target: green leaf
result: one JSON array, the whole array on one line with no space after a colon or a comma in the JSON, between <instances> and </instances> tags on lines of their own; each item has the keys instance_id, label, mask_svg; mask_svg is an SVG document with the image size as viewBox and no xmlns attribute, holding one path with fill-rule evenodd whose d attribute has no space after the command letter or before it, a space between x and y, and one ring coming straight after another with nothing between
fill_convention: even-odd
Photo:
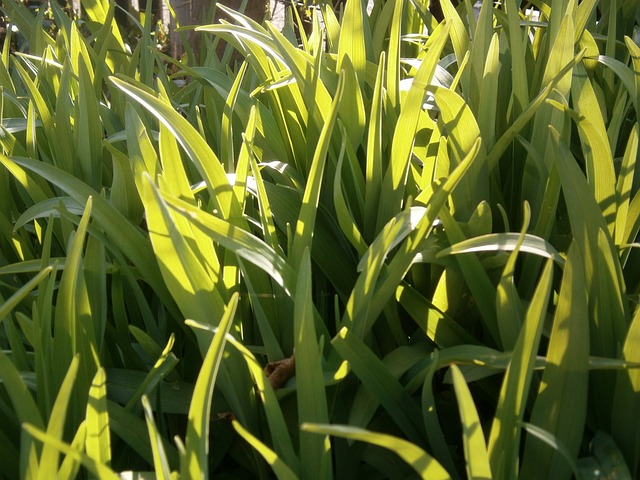
<instances>
[{"instance_id":1,"label":"green leaf","mask_svg":"<svg viewBox=\"0 0 640 480\"><path fill-rule=\"evenodd\" d=\"M439 354L439 350L435 349L430 356L430 361L428 365L424 370L424 376L422 381L421 390L422 413L423 421L433 453L448 471L452 474L453 478L460 478L457 474L457 468L452 457L448 442L444 435L436 407L436 402L434 392L434 376L439 368L441 367ZM422 375L417 375L415 381L409 385L410 388L419 383Z\"/></svg>"},{"instance_id":2,"label":"green leaf","mask_svg":"<svg viewBox=\"0 0 640 480\"><path fill-rule=\"evenodd\" d=\"M425 439L424 431L413 420L420 417L420 410L418 405L415 401L404 389L398 380L394 378L378 357L359 339L346 328L342 328L333 340L332 344L341 357L348 362L352 370L369 390L377 397L384 408L410 441L421 444Z\"/></svg>"},{"instance_id":3,"label":"green leaf","mask_svg":"<svg viewBox=\"0 0 640 480\"><path fill-rule=\"evenodd\" d=\"M467 384L459 368L454 363L451 368L456 396L463 429L463 444L465 455L467 475L471 479L490 479L492 478L486 444L477 410Z\"/></svg>"},{"instance_id":4,"label":"green leaf","mask_svg":"<svg viewBox=\"0 0 640 480\"><path fill-rule=\"evenodd\" d=\"M618 372L612 411L612 434L624 455L632 473L636 475L640 467L640 368L628 368ZM623 345L622 357L626 361L638 363L640 359L640 351L637 347L640 343L640 308L637 307Z\"/></svg>"},{"instance_id":5,"label":"green leaf","mask_svg":"<svg viewBox=\"0 0 640 480\"><path fill-rule=\"evenodd\" d=\"M441 348L462 344L471 344L476 343L474 337L455 321L437 308L430 299L421 294L412 286L405 284L398 285L395 295L396 299L412 318L423 332Z\"/></svg>"},{"instance_id":6,"label":"green leaf","mask_svg":"<svg viewBox=\"0 0 640 480\"><path fill-rule=\"evenodd\" d=\"M480 95L478 117L478 125L481 131L483 140L488 150L495 144L497 116L497 103L499 83L498 77L500 68L499 59L499 38L498 34L494 34L488 49L484 66L483 77L480 84Z\"/></svg>"},{"instance_id":7,"label":"green leaf","mask_svg":"<svg viewBox=\"0 0 640 480\"><path fill-rule=\"evenodd\" d=\"M86 204L89 197L93 197L92 210L92 217L109 236L109 240L125 255L134 263L145 279L155 290L159 298L166 302L170 296L165 285L162 281L158 266L148 241L136 227L127 221L125 217L116 210L96 192L68 173L42 162L20 157L7 157L0 155L0 162L10 169L12 164L25 168L43 177L64 191L82 205ZM174 308L169 304L169 308Z\"/></svg>"},{"instance_id":8,"label":"green leaf","mask_svg":"<svg viewBox=\"0 0 640 480\"><path fill-rule=\"evenodd\" d=\"M35 439L43 443L51 446L67 456L79 462L93 475L101 479L110 480L118 480L120 477L115 474L108 466L97 462L81 451L76 449L65 443L46 433L29 423L24 423L23 427L26 432Z\"/></svg>"},{"instance_id":9,"label":"green leaf","mask_svg":"<svg viewBox=\"0 0 640 480\"><path fill-rule=\"evenodd\" d=\"M57 440L62 440L64 434L66 417L69 408L69 404L79 366L79 356L76 355L73 359L58 392L56 399L52 408L46 433ZM37 479L46 479L50 477L52 473L58 471L59 451L51 445L44 444L37 474Z\"/></svg>"},{"instance_id":10,"label":"green leaf","mask_svg":"<svg viewBox=\"0 0 640 480\"><path fill-rule=\"evenodd\" d=\"M299 459L295 452L290 433L285 422L285 419L277 397L265 373L263 368L258 362L253 354L240 342L228 334L227 341L242 354L260 396L264 409L276 454L297 474L301 471Z\"/></svg>"},{"instance_id":11,"label":"green leaf","mask_svg":"<svg viewBox=\"0 0 640 480\"><path fill-rule=\"evenodd\" d=\"M447 23L436 29L429 39L429 49L413 81L405 99L393 134L389 164L383 180L383 190L385 194L380 196L378 206L377 226L376 231L380 229L398 210L402 203L404 196L406 179L411 157L411 152L415 137L419 118L422 113L423 101L442 51L449 36L450 27ZM389 74L393 59L389 58ZM392 87L387 80L388 88Z\"/></svg>"},{"instance_id":12,"label":"green leaf","mask_svg":"<svg viewBox=\"0 0 640 480\"><path fill-rule=\"evenodd\" d=\"M386 56L382 52L377 71L368 124L367 137L366 162L365 179L366 177L365 199L364 234L366 239L372 239L376 232L377 210L382 186L383 170L382 152L383 136L383 126L384 112L383 107L385 96L383 85L386 61Z\"/></svg>"},{"instance_id":13,"label":"green leaf","mask_svg":"<svg viewBox=\"0 0 640 480\"><path fill-rule=\"evenodd\" d=\"M185 445L186 449L181 459L181 474L186 478L208 478L209 431L211 404L215 382L222 358L226 341L226 335L231 327L234 317L239 297L237 292L231 298L219 323L218 330L214 335L205 357L194 389L192 401L189 410Z\"/></svg>"},{"instance_id":14,"label":"green leaf","mask_svg":"<svg viewBox=\"0 0 640 480\"><path fill-rule=\"evenodd\" d=\"M142 396L151 394L161 381L165 377L171 372L179 361L171 351L174 343L174 334L171 335L164 349L159 355L152 369L147 373L145 377L138 385L134 393L128 401L125 408L130 409L134 408L138 401Z\"/></svg>"},{"instance_id":15,"label":"green leaf","mask_svg":"<svg viewBox=\"0 0 640 480\"><path fill-rule=\"evenodd\" d=\"M361 0L349 0L346 3L342 19L338 49L338 60L337 71L343 70L346 57L351 65L356 74L360 89L364 84L367 60L370 55L372 46L372 42L370 30L366 13L366 4Z\"/></svg>"},{"instance_id":16,"label":"green leaf","mask_svg":"<svg viewBox=\"0 0 640 480\"><path fill-rule=\"evenodd\" d=\"M224 290L220 282L216 282L194 251L197 245L190 244L179 229L185 224L181 215L176 218L147 173L143 173L141 180L141 198L145 206L150 238L164 279L178 305L185 317L204 323L215 321L224 311Z\"/></svg>"},{"instance_id":17,"label":"green leaf","mask_svg":"<svg viewBox=\"0 0 640 480\"><path fill-rule=\"evenodd\" d=\"M153 463L155 467L156 478L160 480L169 480L171 477L169 463L164 448L161 437L157 429L148 397L145 394L142 398L142 403L145 415L153 456Z\"/></svg>"},{"instance_id":18,"label":"green leaf","mask_svg":"<svg viewBox=\"0 0 640 480\"><path fill-rule=\"evenodd\" d=\"M521 234L515 233L497 233L478 236L457 243L438 252L437 258L441 258L448 255L454 255L478 252L495 252L500 251L509 252L514 251L519 248L520 251L537 255L541 257L554 260L560 266L564 266L565 261L555 248L548 242L544 239L532 234L526 234L521 238Z\"/></svg>"},{"instance_id":19,"label":"green leaf","mask_svg":"<svg viewBox=\"0 0 640 480\"><path fill-rule=\"evenodd\" d=\"M287 294L291 295L295 292L296 278L295 270L275 251L261 240L244 230L221 219L213 216L190 204L164 194L165 201L177 211L186 217L195 225L209 235L213 240L231 251L241 258L257 266L266 272L276 281L278 285L282 286Z\"/></svg>"},{"instance_id":20,"label":"green leaf","mask_svg":"<svg viewBox=\"0 0 640 480\"><path fill-rule=\"evenodd\" d=\"M633 70L635 74L635 96L632 95L631 98L633 99L636 110L640 107L640 47L629 37L625 35L624 40L632 60Z\"/></svg>"},{"instance_id":21,"label":"green leaf","mask_svg":"<svg viewBox=\"0 0 640 480\"><path fill-rule=\"evenodd\" d=\"M63 479L73 479L77 477L81 465L79 461L69 456L66 456L63 461L58 472L58 478ZM82 421L71 443L71 448L80 451L84 448L86 436L86 423Z\"/></svg>"},{"instance_id":22,"label":"green leaf","mask_svg":"<svg viewBox=\"0 0 640 480\"><path fill-rule=\"evenodd\" d=\"M496 167L500 159L512 142L535 116L537 112L567 73L571 71L584 57L586 50L583 50L576 56L559 70L557 73L525 109L511 124L497 141L493 147L488 153L487 163L491 172Z\"/></svg>"},{"instance_id":23,"label":"green leaf","mask_svg":"<svg viewBox=\"0 0 640 480\"><path fill-rule=\"evenodd\" d=\"M362 90L358 83L359 77L357 76L349 56L346 56L342 63L340 73L344 81L343 91L349 92L349 95L342 95L341 102L338 108L341 124L346 130L352 148L356 151L359 147L366 127L367 118L366 120L365 105Z\"/></svg>"},{"instance_id":24,"label":"green leaf","mask_svg":"<svg viewBox=\"0 0 640 480\"><path fill-rule=\"evenodd\" d=\"M580 169L564 141L560 139L559 133L552 128L551 132L556 149L560 154L556 156L556 160L573 235L585 259L585 275L587 287L589 291L590 315L592 319L591 342L591 352L596 355L614 357L619 343L626 333L625 309L622 297L625 288L618 256L615 250L604 219Z\"/></svg>"},{"instance_id":25,"label":"green leaf","mask_svg":"<svg viewBox=\"0 0 640 480\"><path fill-rule=\"evenodd\" d=\"M530 423L548 432L564 445L575 460L581 444L586 420L588 402L589 338L588 305L582 254L574 242L570 248L564 273L547 352L547 362L531 416ZM571 472L570 465L560 452L540 443L539 439L527 438L520 476L524 478L568 478Z\"/></svg>"},{"instance_id":26,"label":"green leaf","mask_svg":"<svg viewBox=\"0 0 640 480\"><path fill-rule=\"evenodd\" d=\"M461 97L451 90L441 87L430 87L434 93L436 102L440 110L440 114L445 130L448 134L449 156L451 163L451 171L460 164L472 149L475 143L481 136L481 131L472 112ZM489 183L487 166L485 162L486 152L484 143L479 146L478 161L469 167L469 174L461 180L459 185L452 194L452 211L458 218L465 219L469 217L477 207L480 202L485 201L489 198L488 189Z\"/></svg>"},{"instance_id":27,"label":"green leaf","mask_svg":"<svg viewBox=\"0 0 640 480\"><path fill-rule=\"evenodd\" d=\"M521 423L532 378L535 359L539 344L552 285L553 262L547 261L531 303L527 311L524 325L515 347L511 362L505 374L495 415L490 433L488 445L492 472L495 478L513 478L517 477L518 446L521 435Z\"/></svg>"},{"instance_id":28,"label":"green leaf","mask_svg":"<svg viewBox=\"0 0 640 480\"><path fill-rule=\"evenodd\" d=\"M495 301L496 293L496 289L489 278L489 276L477 257L473 255L463 255L456 258L462 272L466 284L471 292L481 314L484 320L484 324L494 340L498 340L499 336ZM448 238L453 243L464 242L465 236L460 226L453 218L449 210L443 209L440 216Z\"/></svg>"},{"instance_id":29,"label":"green leaf","mask_svg":"<svg viewBox=\"0 0 640 480\"><path fill-rule=\"evenodd\" d=\"M312 422L328 423L329 417L322 368L322 352L318 344L314 323L314 309L312 297L312 274L310 254L308 249L303 252L302 261L298 271L298 281L294 303L294 350L296 354L296 369L297 399L299 423ZM327 441L321 437L302 432L300 438L300 452L303 478L332 478L330 462L331 451Z\"/></svg>"},{"instance_id":30,"label":"green leaf","mask_svg":"<svg viewBox=\"0 0 640 480\"><path fill-rule=\"evenodd\" d=\"M127 410L123 407L108 399L108 405L110 425L112 432L120 438L126 445L130 449L144 459L148 464L154 464L153 450L149 441L148 427L142 419L137 415ZM169 459L170 464L178 466L179 460L178 452L174 445L167 440L163 438L163 446ZM184 403L188 403L191 397L189 396ZM108 384L112 386L111 379ZM112 389L110 389L110 395L112 395Z\"/></svg>"},{"instance_id":31,"label":"green leaf","mask_svg":"<svg viewBox=\"0 0 640 480\"><path fill-rule=\"evenodd\" d=\"M418 446L406 440L386 434L372 432L364 429L354 427L337 425L303 424L301 427L303 431L311 432L326 435L331 435L353 440L363 441L375 445L388 449L394 452L408 464L424 479L436 480L437 479L447 480L451 478L447 472L437 461Z\"/></svg>"},{"instance_id":32,"label":"green leaf","mask_svg":"<svg viewBox=\"0 0 640 480\"><path fill-rule=\"evenodd\" d=\"M531 214L529 206L527 202L524 203L524 215L522 228L517 240L514 248L509 256L498 285L496 289L496 313L500 338L503 348L510 350L514 349L524 318L524 312L521 300L514 280L516 264L523 243L526 237L526 232L529 227Z\"/></svg>"},{"instance_id":33,"label":"green leaf","mask_svg":"<svg viewBox=\"0 0 640 480\"><path fill-rule=\"evenodd\" d=\"M331 137L333 131L344 89L345 78L341 76L338 88L329 112L329 116L322 129L315 151L308 176L298 220L296 224L289 260L291 265L299 265L302 260L302 255L305 249L311 249L314 228L320 195L327 154Z\"/></svg>"},{"instance_id":34,"label":"green leaf","mask_svg":"<svg viewBox=\"0 0 640 480\"><path fill-rule=\"evenodd\" d=\"M79 89L76 101L76 110L75 119L77 126L74 130L77 146L78 174L90 187L98 191L102 184L102 163L95 160L102 158L102 139L103 135L98 108L98 102L95 96L90 71L91 65L86 63L84 58L80 55L78 69L78 79Z\"/></svg>"},{"instance_id":35,"label":"green leaf","mask_svg":"<svg viewBox=\"0 0 640 480\"><path fill-rule=\"evenodd\" d=\"M341 126L343 141L337 166L333 184L333 192L335 211L337 216L337 220L344 235L355 248L362 254L367 250L367 246L360 232L351 212L343 191L343 173L344 161L346 150L346 133L343 127Z\"/></svg>"},{"instance_id":36,"label":"green leaf","mask_svg":"<svg viewBox=\"0 0 640 480\"><path fill-rule=\"evenodd\" d=\"M209 189L213 202L225 218L240 217L240 205L238 205L222 165L210 147L193 126L167 103L136 86L131 85L118 78L110 77L111 82L128 96L146 108L175 135L188 156L197 168Z\"/></svg>"},{"instance_id":37,"label":"green leaf","mask_svg":"<svg viewBox=\"0 0 640 480\"><path fill-rule=\"evenodd\" d=\"M394 218L379 235L370 248L373 257L367 260L367 267L360 275L349 300L342 323L350 325L354 332L359 338L363 338L380 314L415 260L418 253L422 251L429 235L433 231L435 221L450 194L468 171L470 166L478 157L481 141L478 139L469 153L444 182L429 191L422 192L431 194L424 200L427 208L415 210L414 216L418 211L417 218L411 220L411 210L403 212L398 218L405 217L399 222ZM380 284L376 285L377 280L383 268L385 257L394 242L407 236L406 223L409 216L410 234L402 243L398 251L385 270L385 276L381 279Z\"/></svg>"},{"instance_id":38,"label":"green leaf","mask_svg":"<svg viewBox=\"0 0 640 480\"><path fill-rule=\"evenodd\" d=\"M615 226L615 244L620 245L633 239L630 235L632 228L628 228L638 222L638 216L634 217L630 208L633 182L639 142L640 131L640 127L637 122L631 131L625 150L621 167L616 186L617 204Z\"/></svg>"},{"instance_id":39,"label":"green leaf","mask_svg":"<svg viewBox=\"0 0 640 480\"><path fill-rule=\"evenodd\" d=\"M34 277L18 289L12 296L5 300L3 302L0 306L0 323L10 314L12 310L22 302L31 292L38 285L49 276L53 269L51 266L43 268L35 277ZM15 273L9 270L5 273ZM20 266L20 267L24 266L24 261ZM40 267L34 264L35 268Z\"/></svg>"},{"instance_id":40,"label":"green leaf","mask_svg":"<svg viewBox=\"0 0 640 480\"><path fill-rule=\"evenodd\" d=\"M55 309L55 320L53 328L54 338L51 358L55 358L53 371L53 381L61 383L75 355L79 354L81 358L81 366L78 377L78 384L79 394L73 397L69 413L72 422L77 422L85 416L85 407L84 403L89 386L97 368L97 363L96 353L98 349L96 337L84 274L84 264L82 256L89 222L92 212L93 197L89 197L84 212L77 229L70 241L65 268L61 276Z\"/></svg>"},{"instance_id":41,"label":"green leaf","mask_svg":"<svg viewBox=\"0 0 640 480\"><path fill-rule=\"evenodd\" d=\"M530 436L529 438L536 438L554 450L563 457L571 469L573 474L577 479L584 478L580 474L577 462L576 462L575 457L554 435L546 431L541 428L529 423L523 423L524 428Z\"/></svg>"},{"instance_id":42,"label":"green leaf","mask_svg":"<svg viewBox=\"0 0 640 480\"><path fill-rule=\"evenodd\" d=\"M441 5L446 21L446 23L451 24L451 39L456 58L459 66L462 66L464 60L463 60L469 50L469 35L465 26L457 12L451 0L441 0Z\"/></svg>"},{"instance_id":43,"label":"green leaf","mask_svg":"<svg viewBox=\"0 0 640 480\"><path fill-rule=\"evenodd\" d=\"M87 437L86 440L86 451L87 455L98 463L108 465L111 460L111 446L109 422L109 417L107 409L106 386L106 375L103 368L99 368L96 373L90 388L86 414Z\"/></svg>"},{"instance_id":44,"label":"green leaf","mask_svg":"<svg viewBox=\"0 0 640 480\"><path fill-rule=\"evenodd\" d=\"M295 480L299 478L277 454L247 430L238 422L235 419L232 423L233 427L240 436L259 452L271 467L279 480Z\"/></svg>"}]
</instances>

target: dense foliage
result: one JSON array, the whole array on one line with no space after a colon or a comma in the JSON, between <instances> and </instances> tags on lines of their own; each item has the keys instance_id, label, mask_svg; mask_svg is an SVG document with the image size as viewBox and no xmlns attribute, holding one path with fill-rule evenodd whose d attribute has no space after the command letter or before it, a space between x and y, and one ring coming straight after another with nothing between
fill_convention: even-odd
<instances>
[{"instance_id":1,"label":"dense foliage","mask_svg":"<svg viewBox=\"0 0 640 480\"><path fill-rule=\"evenodd\" d=\"M438 25L422 0L376 0L368 13L362 0L348 0L340 13L318 1L308 37L296 10L291 10L282 31L227 10L227 21L202 27L200 50L175 61L158 48L161 34L149 15L131 19L136 33L122 31L114 19L115 5L104 0L83 0L86 17L72 20L55 2L34 12L15 0L3 0L2 11L8 22L0 63L0 473L7 478L83 477L116 478L131 470L140 478L414 478L637 478L640 472L640 274L637 238L640 227L640 165L638 158L640 91L640 1L537 0L534 10L521 9L520 1L484 2L477 18L470 0L454 8L449 0L441 0L445 21Z\"/></svg>"}]
</instances>

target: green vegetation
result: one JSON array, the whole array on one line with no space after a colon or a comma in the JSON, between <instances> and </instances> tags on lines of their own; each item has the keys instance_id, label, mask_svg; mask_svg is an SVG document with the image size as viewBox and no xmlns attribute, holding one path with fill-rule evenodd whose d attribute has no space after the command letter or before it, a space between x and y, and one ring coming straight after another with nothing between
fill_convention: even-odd
<instances>
[{"instance_id":1,"label":"green vegetation","mask_svg":"<svg viewBox=\"0 0 640 480\"><path fill-rule=\"evenodd\" d=\"M377 0L369 14L362 0L348 0L341 15L320 1L309 37L295 38L296 10L290 14L282 32L228 10L228 22L202 26L199 55L190 50L180 62L158 50L159 34L150 16L134 19L136 33L121 31L114 19L115 5L104 0L83 0L86 17L72 21L56 2L34 14L16 0L3 0L1 10L17 29L7 29L0 66L0 473L7 478L115 478L131 470L140 478L465 478L488 479L637 478L640 473L640 294L640 164L638 155L640 92L640 1L538 0L539 19L522 12L517 1L484 2L477 19L468 0L456 8L442 0L446 21L437 25L421 0Z\"/></svg>"}]
</instances>

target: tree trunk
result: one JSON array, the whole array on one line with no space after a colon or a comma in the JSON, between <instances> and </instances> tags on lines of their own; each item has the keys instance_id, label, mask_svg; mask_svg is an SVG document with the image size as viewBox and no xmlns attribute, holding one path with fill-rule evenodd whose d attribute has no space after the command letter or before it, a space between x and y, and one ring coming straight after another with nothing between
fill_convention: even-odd
<instances>
[{"instance_id":1,"label":"tree trunk","mask_svg":"<svg viewBox=\"0 0 640 480\"><path fill-rule=\"evenodd\" d=\"M177 21L180 26L200 25L206 17L207 13L216 2L215 0L173 0L171 3L176 15ZM266 2L269 0L248 0L244 14L259 23L262 23L266 10ZM175 32L176 22L172 18L170 31L171 45L171 52L173 57L177 58L184 53L183 43L179 33ZM200 38L201 34L191 30L184 32L184 36L194 51L197 59L199 55ZM239 11L243 0L220 0L220 3L233 9ZM218 12L216 14L216 21L225 16Z\"/></svg>"}]
</instances>

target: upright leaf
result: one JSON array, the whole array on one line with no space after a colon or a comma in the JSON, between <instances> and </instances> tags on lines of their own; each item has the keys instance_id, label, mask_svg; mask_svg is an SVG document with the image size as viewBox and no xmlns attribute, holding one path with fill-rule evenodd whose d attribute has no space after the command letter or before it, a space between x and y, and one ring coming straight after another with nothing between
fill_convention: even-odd
<instances>
[{"instance_id":1,"label":"upright leaf","mask_svg":"<svg viewBox=\"0 0 640 480\"><path fill-rule=\"evenodd\" d=\"M231 298L220 321L206 354L194 388L193 396L189 410L185 447L181 460L181 475L186 478L208 478L208 467L210 415L215 382L223 355L226 342L226 336L231 327L238 303L239 296L236 292Z\"/></svg>"},{"instance_id":2,"label":"upright leaf","mask_svg":"<svg viewBox=\"0 0 640 480\"><path fill-rule=\"evenodd\" d=\"M574 242L569 250L547 352L547 362L531 416L530 422L553 435L565 446L574 459L577 459L585 425L588 402L587 394L589 362L589 332L587 292L582 254ZM522 465L521 478L569 478L572 472L571 467L560 452L541 443L539 439L528 435Z\"/></svg>"}]
</instances>

